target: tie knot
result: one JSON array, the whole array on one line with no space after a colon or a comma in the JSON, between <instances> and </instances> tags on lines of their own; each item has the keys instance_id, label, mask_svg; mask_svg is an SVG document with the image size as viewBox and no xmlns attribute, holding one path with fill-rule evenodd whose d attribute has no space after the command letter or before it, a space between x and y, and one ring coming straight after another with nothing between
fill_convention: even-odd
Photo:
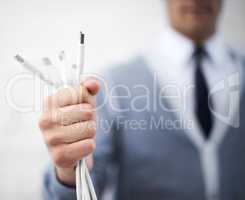
<instances>
[{"instance_id":1,"label":"tie knot","mask_svg":"<svg viewBox=\"0 0 245 200\"><path fill-rule=\"evenodd\" d=\"M193 56L196 57L200 57L198 58L203 57L207 55L207 53L204 46L200 45L196 45L194 51Z\"/></svg>"}]
</instances>

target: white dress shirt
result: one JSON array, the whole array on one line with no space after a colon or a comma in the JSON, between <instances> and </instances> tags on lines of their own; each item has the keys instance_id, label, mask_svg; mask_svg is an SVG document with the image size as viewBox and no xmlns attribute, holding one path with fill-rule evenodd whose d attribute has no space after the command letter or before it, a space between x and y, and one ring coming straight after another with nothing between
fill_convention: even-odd
<instances>
[{"instance_id":1,"label":"white dress shirt","mask_svg":"<svg viewBox=\"0 0 245 200\"><path fill-rule=\"evenodd\" d=\"M209 57L204 59L202 64L204 75L210 90L213 104L214 126L209 140L205 140L201 129L195 116L195 103L194 86L195 66L193 58L194 46L193 42L189 39L171 28L168 28L148 47L145 53L146 60L151 68L152 72L157 75L161 87L168 87L164 95L173 95L180 94L182 98L173 98L170 102L173 108L178 108L176 113L184 123L192 122L192 126L187 135L196 146L199 149L206 189L207 199L213 199L219 192L219 170L217 154L218 147L224 136L227 125L238 126L238 119L234 116L235 112L238 108L239 96L229 91L229 87L240 84L241 87L241 76L242 65L235 59L231 55L231 49L224 45L219 34L213 35L204 45Z\"/></svg>"}]
</instances>

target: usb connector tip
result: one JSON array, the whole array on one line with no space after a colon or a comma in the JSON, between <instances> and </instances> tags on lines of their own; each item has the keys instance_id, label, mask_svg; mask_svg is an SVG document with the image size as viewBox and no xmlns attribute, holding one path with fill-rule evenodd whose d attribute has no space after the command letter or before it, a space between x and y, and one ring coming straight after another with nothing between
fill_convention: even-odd
<instances>
[{"instance_id":1,"label":"usb connector tip","mask_svg":"<svg viewBox=\"0 0 245 200\"><path fill-rule=\"evenodd\" d=\"M85 39L85 35L81 32L80 33L80 44L84 44Z\"/></svg>"}]
</instances>

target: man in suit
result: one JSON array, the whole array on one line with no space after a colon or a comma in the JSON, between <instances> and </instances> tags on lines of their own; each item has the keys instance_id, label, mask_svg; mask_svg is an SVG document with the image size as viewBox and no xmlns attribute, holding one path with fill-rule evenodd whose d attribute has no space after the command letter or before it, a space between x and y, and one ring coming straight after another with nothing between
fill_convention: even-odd
<instances>
[{"instance_id":1,"label":"man in suit","mask_svg":"<svg viewBox=\"0 0 245 200\"><path fill-rule=\"evenodd\" d=\"M47 98L46 105L39 124L54 163L47 171L44 178L44 196L46 200L75 200L75 176L74 167L79 160L93 153L93 164L90 158L91 173L98 198L102 197L109 179L112 179L115 190L115 199L124 200L143 200L147 199L162 200L245 200L245 158L243 154L245 150L245 108L239 107L245 100L243 82L243 58L235 51L227 46L221 41L217 28L218 20L222 7L222 0L167 0L167 6L170 22L170 26L154 40L146 52L133 60L110 69L100 77L101 81L89 79L76 88L59 90L56 94ZM117 170L114 176L110 173L112 168ZM97 146L95 151L95 142Z\"/></svg>"}]
</instances>

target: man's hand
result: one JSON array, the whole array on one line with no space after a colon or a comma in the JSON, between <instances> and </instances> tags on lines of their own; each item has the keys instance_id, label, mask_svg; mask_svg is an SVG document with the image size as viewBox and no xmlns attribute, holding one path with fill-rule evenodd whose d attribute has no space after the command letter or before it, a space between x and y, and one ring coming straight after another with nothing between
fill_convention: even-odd
<instances>
[{"instance_id":1,"label":"man's hand","mask_svg":"<svg viewBox=\"0 0 245 200\"><path fill-rule=\"evenodd\" d=\"M39 122L39 126L43 134L44 140L47 145L55 166L58 179L63 183L71 186L75 185L75 173L74 168L79 160L89 155L94 151L95 147L96 121L96 115L95 110L96 106L95 97L99 90L99 84L97 80L89 79L79 86L78 87L61 89L55 94L47 98L45 102L45 108L43 113Z\"/></svg>"}]
</instances>

